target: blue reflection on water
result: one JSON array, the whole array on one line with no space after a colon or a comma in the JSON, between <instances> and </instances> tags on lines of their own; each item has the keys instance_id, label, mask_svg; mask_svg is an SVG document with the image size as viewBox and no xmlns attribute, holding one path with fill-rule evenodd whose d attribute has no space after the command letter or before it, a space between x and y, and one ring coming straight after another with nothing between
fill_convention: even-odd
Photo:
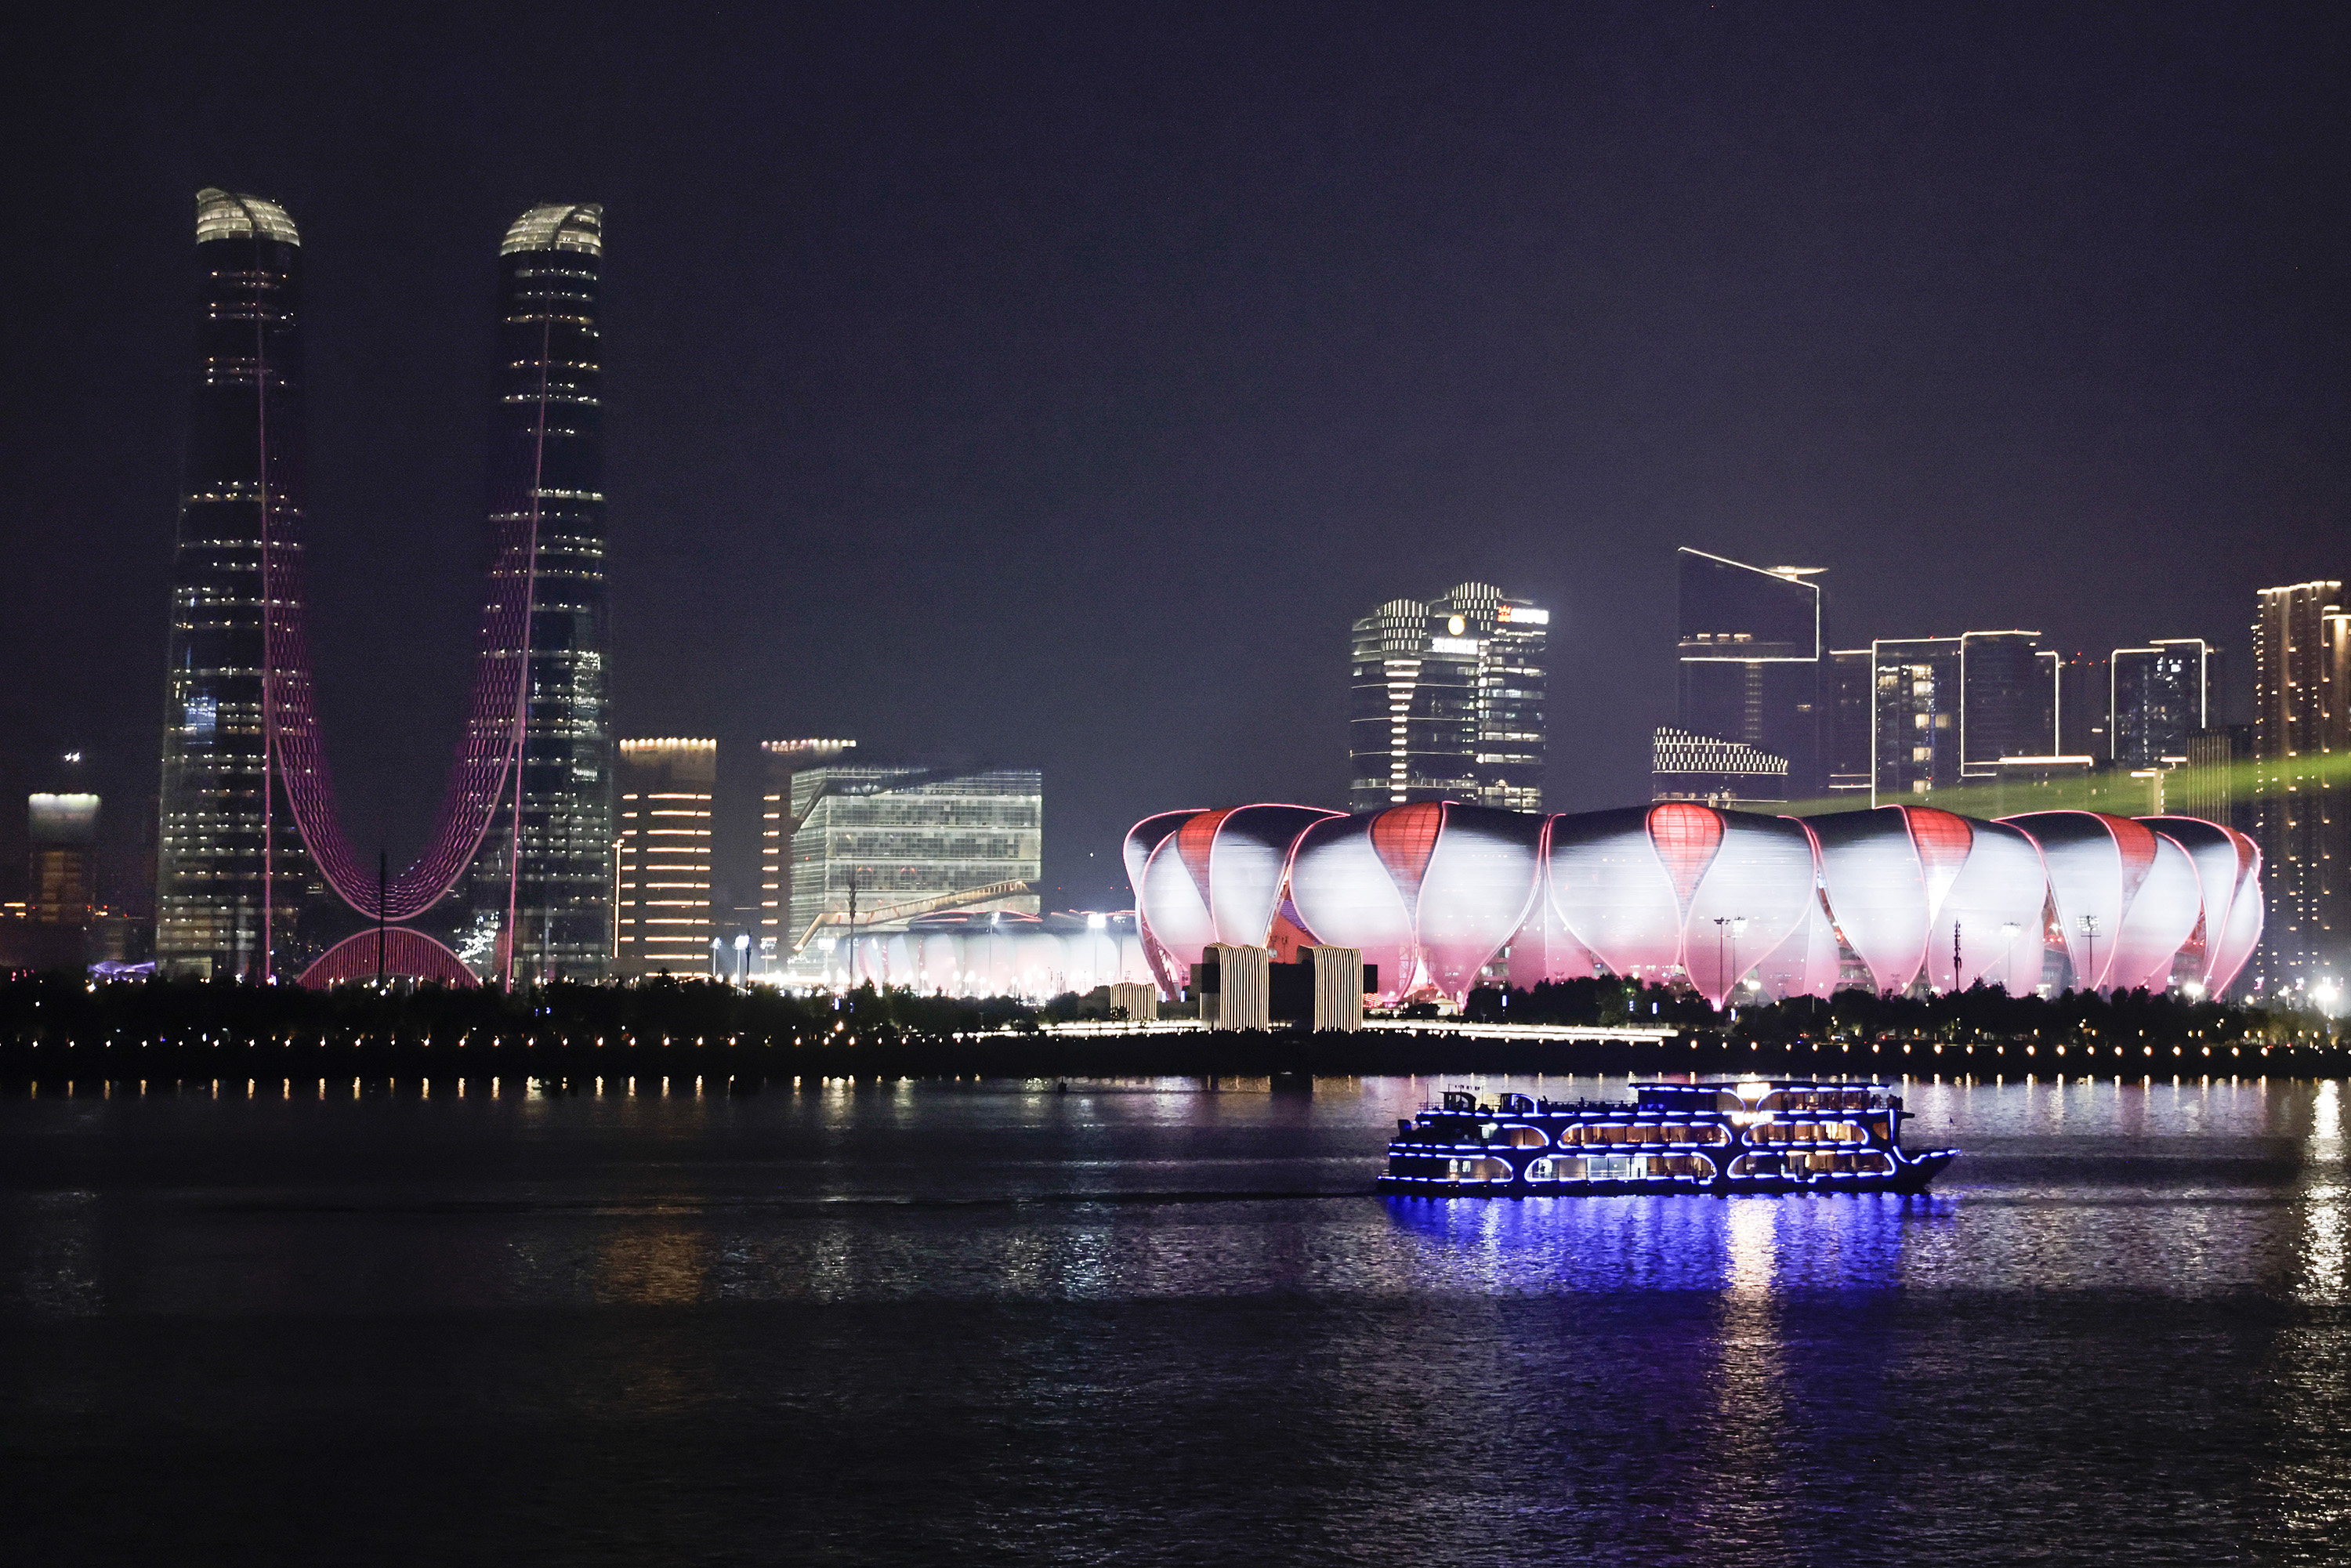
<instances>
[{"instance_id":1,"label":"blue reflection on water","mask_svg":"<svg viewBox=\"0 0 2351 1568\"><path fill-rule=\"evenodd\" d=\"M1794 1291L1890 1290L1901 1286L1907 1239L1920 1227L1946 1223L1956 1216L1955 1200L1928 1197L1854 1195L1822 1197L1792 1195L1765 1197L1623 1196L1510 1199L1390 1197L1384 1201L1392 1224L1424 1243L1449 1272L1478 1273L1489 1286L1566 1291L1691 1291L1760 1295Z\"/></svg>"}]
</instances>

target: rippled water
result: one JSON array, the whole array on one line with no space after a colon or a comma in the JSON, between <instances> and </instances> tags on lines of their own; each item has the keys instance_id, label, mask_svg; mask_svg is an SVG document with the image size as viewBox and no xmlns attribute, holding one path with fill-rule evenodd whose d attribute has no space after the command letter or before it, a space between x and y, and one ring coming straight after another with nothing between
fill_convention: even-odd
<instances>
[{"instance_id":1,"label":"rippled water","mask_svg":"<svg viewBox=\"0 0 2351 1568\"><path fill-rule=\"evenodd\" d=\"M713 1563L2343 1562L2351 1557L2351 1201L2343 1085L2262 1082L1909 1085L1910 1142L1967 1150L1933 1197L1381 1200L1366 1194L1393 1122L1434 1096L1435 1080L1321 1081L1311 1096L1239 1086L929 1084L706 1097L610 1084L595 1096L302 1088L0 1102L0 1538L20 1562ZM1621 1080L1483 1080L1557 1097L1623 1091Z\"/></svg>"}]
</instances>

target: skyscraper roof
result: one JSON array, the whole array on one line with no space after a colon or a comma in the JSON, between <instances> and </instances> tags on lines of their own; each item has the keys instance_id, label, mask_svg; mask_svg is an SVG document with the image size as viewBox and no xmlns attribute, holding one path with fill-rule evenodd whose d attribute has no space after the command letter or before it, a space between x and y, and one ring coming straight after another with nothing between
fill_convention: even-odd
<instances>
[{"instance_id":1,"label":"skyscraper roof","mask_svg":"<svg viewBox=\"0 0 2351 1568\"><path fill-rule=\"evenodd\" d=\"M574 250L601 256L601 204L550 204L535 206L511 225L499 249L501 255L531 250Z\"/></svg>"},{"instance_id":2,"label":"skyscraper roof","mask_svg":"<svg viewBox=\"0 0 2351 1568\"><path fill-rule=\"evenodd\" d=\"M196 193L196 243L235 237L265 237L298 246L300 242L298 233L291 218L280 204L255 196L207 187Z\"/></svg>"}]
</instances>

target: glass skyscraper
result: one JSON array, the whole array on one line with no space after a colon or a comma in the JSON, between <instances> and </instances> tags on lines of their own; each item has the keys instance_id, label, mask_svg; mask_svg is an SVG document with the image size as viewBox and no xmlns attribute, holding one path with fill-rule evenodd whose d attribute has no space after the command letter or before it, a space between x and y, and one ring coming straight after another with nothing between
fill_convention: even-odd
<instances>
[{"instance_id":1,"label":"glass skyscraper","mask_svg":"<svg viewBox=\"0 0 2351 1568\"><path fill-rule=\"evenodd\" d=\"M2187 761L2189 738L2210 727L2210 695L2218 672L2218 651L2199 638L2157 641L2145 647L2113 650L2109 664L2110 754L2116 766L2132 769L2178 766Z\"/></svg>"},{"instance_id":2,"label":"glass skyscraper","mask_svg":"<svg viewBox=\"0 0 2351 1568\"><path fill-rule=\"evenodd\" d=\"M2041 633L2028 631L1970 632L1961 636L1961 771L1969 778L1996 778L2001 758L2055 755L2059 668L2053 653L2041 647Z\"/></svg>"},{"instance_id":3,"label":"glass skyscraper","mask_svg":"<svg viewBox=\"0 0 2351 1568\"><path fill-rule=\"evenodd\" d=\"M396 875L351 846L339 825L315 705L305 628L301 241L282 206L210 188L197 194L196 248L204 298L178 526L162 762L157 950L162 972L253 978L343 974L329 948L384 921L443 977L537 978L601 975L611 949L611 773L603 673L603 543L597 312L601 210L590 204L535 207L510 228L500 249L501 315L492 416L489 519L494 552L466 728L430 845Z\"/></svg>"},{"instance_id":4,"label":"glass skyscraper","mask_svg":"<svg viewBox=\"0 0 2351 1568\"><path fill-rule=\"evenodd\" d=\"M1541 811L1546 772L1548 612L1527 601L1508 598L1493 586L1469 581L1432 601L1392 600L1354 623L1351 634L1350 808L1360 812L1416 801L1450 800L1524 811Z\"/></svg>"},{"instance_id":5,"label":"glass skyscraper","mask_svg":"<svg viewBox=\"0 0 2351 1568\"><path fill-rule=\"evenodd\" d=\"M518 715L522 728L518 771L507 779L500 828L488 835L469 875L475 923L515 934L510 964L517 978L595 977L604 971L611 941L612 752L605 675L605 541L601 440L600 311L602 208L594 204L549 204L534 207L511 225L499 247L500 304L491 431L489 521L493 534L521 540L521 568L528 573L529 649ZM513 853L517 820L521 856Z\"/></svg>"},{"instance_id":6,"label":"glass skyscraper","mask_svg":"<svg viewBox=\"0 0 2351 1568\"><path fill-rule=\"evenodd\" d=\"M1822 589L1810 580L1818 570L1789 567L1760 569L1685 547L1677 552L1677 731L1765 752L1787 764L1777 777L1783 798L1817 793L1823 785L1821 685L1823 648Z\"/></svg>"},{"instance_id":7,"label":"glass skyscraper","mask_svg":"<svg viewBox=\"0 0 2351 1568\"><path fill-rule=\"evenodd\" d=\"M798 943L819 915L856 914L860 923L943 911L1038 913L1042 854L1042 781L1035 769L888 767L828 762L794 770L789 783L790 893L791 943Z\"/></svg>"},{"instance_id":8,"label":"glass skyscraper","mask_svg":"<svg viewBox=\"0 0 2351 1568\"><path fill-rule=\"evenodd\" d=\"M204 298L174 553L160 799L157 954L160 973L260 978L274 967L268 955L290 940L298 893L309 882L271 750L273 717L265 712L265 556L301 549L303 441L301 361L302 275L299 234L282 206L257 198L209 188L197 193L195 240Z\"/></svg>"},{"instance_id":9,"label":"glass skyscraper","mask_svg":"<svg viewBox=\"0 0 2351 1568\"><path fill-rule=\"evenodd\" d=\"M2351 977L2351 789L2344 781L2345 753L2351 752L2351 622L2339 580L2323 580L2260 591L2253 632L2255 768L2252 808L2268 894L2267 922L2256 960L2265 989L2273 993L2331 978L2339 986Z\"/></svg>"}]
</instances>

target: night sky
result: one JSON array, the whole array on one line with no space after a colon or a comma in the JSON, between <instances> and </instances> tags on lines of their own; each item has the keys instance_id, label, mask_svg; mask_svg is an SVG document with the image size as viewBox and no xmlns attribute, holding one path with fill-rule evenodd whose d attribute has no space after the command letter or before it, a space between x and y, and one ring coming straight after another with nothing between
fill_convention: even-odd
<instances>
[{"instance_id":1,"label":"night sky","mask_svg":"<svg viewBox=\"0 0 2351 1568\"><path fill-rule=\"evenodd\" d=\"M2223 644L2242 709L2256 587L2349 572L2346 15L2341 7L1600 6L521 6L94 9L12 24L0 495L10 568L0 579L0 784L17 800L79 746L122 862L152 831L170 554L193 329L193 192L214 183L281 199L303 230L308 272L312 625L330 749L355 842L420 848L460 721L478 599L495 246L509 220L538 201L603 202L613 694L621 735L852 736L883 750L977 756L1047 770L1048 907L1118 903L1117 835L1146 811L1260 799L1344 803L1347 624L1379 601L1481 577L1553 608L1551 797L1567 810L1645 799L1647 728L1672 710L1673 547L1826 568L1834 639L2038 628L2070 649L2199 634ZM0 888L21 874L22 815L0 811ZM726 825L722 856L748 850L748 813Z\"/></svg>"}]
</instances>

